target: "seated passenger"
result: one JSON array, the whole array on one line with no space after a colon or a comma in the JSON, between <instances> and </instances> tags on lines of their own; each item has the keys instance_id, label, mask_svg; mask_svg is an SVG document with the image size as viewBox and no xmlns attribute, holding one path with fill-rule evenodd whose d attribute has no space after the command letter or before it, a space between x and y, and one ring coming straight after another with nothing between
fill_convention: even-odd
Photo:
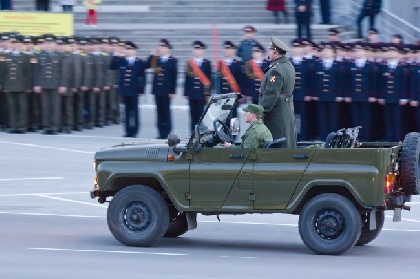
<instances>
[{"instance_id":1,"label":"seated passenger","mask_svg":"<svg viewBox=\"0 0 420 279\"><path fill-rule=\"evenodd\" d=\"M241 138L242 140L240 148L256 148L261 147L266 143L264 142L273 141L272 135L268 128L264 125L261 119L263 115L264 110L262 106L253 104L249 104L245 109L243 107L245 122L250 124L250 126L245 133ZM226 142L221 145L226 148L233 148L238 147L230 143Z\"/></svg>"}]
</instances>

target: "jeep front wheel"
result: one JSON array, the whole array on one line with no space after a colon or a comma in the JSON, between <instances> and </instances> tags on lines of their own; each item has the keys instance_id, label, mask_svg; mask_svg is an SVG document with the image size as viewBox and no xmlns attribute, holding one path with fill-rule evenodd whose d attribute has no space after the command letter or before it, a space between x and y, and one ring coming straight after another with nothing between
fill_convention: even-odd
<instances>
[{"instance_id":1,"label":"jeep front wheel","mask_svg":"<svg viewBox=\"0 0 420 279\"><path fill-rule=\"evenodd\" d=\"M108 208L107 215L107 221L109 229L115 238L120 242L129 246L150 246L162 238L168 227L169 219L168 207L161 195L151 188L144 186L130 186L119 191L112 199Z\"/></svg>"},{"instance_id":2,"label":"jeep front wheel","mask_svg":"<svg viewBox=\"0 0 420 279\"><path fill-rule=\"evenodd\" d=\"M299 231L301 238L307 247L318 254L335 255L341 254L353 247L359 238L361 233L361 220L360 215L355 206L346 198L337 194L328 193L319 195L313 198L305 204L299 217Z\"/></svg>"}]
</instances>

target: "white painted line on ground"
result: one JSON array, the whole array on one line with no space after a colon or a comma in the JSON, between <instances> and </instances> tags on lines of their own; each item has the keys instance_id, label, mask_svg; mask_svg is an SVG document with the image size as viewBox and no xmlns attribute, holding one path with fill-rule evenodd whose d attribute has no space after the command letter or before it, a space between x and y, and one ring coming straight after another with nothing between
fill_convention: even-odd
<instances>
[{"instance_id":1,"label":"white painted line on ground","mask_svg":"<svg viewBox=\"0 0 420 279\"><path fill-rule=\"evenodd\" d=\"M390 229L384 228L381 230L388 231L393 231L408 232L420 232L420 230L412 229Z\"/></svg>"},{"instance_id":2,"label":"white painted line on ground","mask_svg":"<svg viewBox=\"0 0 420 279\"><path fill-rule=\"evenodd\" d=\"M420 202L406 202L406 204L411 205L416 205L420 204Z\"/></svg>"},{"instance_id":3,"label":"white painted line on ground","mask_svg":"<svg viewBox=\"0 0 420 279\"><path fill-rule=\"evenodd\" d=\"M6 141L0 141L0 143L7 144L17 145L29 147L33 147L47 149L62 151L66 151L70 152L86 154L93 154L96 152L84 151L80 150L70 149L55 147L39 145L23 143L14 142Z\"/></svg>"},{"instance_id":4,"label":"white painted line on ground","mask_svg":"<svg viewBox=\"0 0 420 279\"><path fill-rule=\"evenodd\" d=\"M218 256L221 258L227 258L242 259L259 259L256 257L242 257L228 256Z\"/></svg>"},{"instance_id":5,"label":"white painted line on ground","mask_svg":"<svg viewBox=\"0 0 420 279\"><path fill-rule=\"evenodd\" d=\"M88 252L107 253L128 254L140 254L151 255L172 256L186 256L189 254L171 253L162 253L156 252L154 253L150 252L130 251L122 251L102 250L85 250L71 249L51 248L27 248L25 249L32 250L53 251L77 252Z\"/></svg>"},{"instance_id":6,"label":"white painted line on ground","mask_svg":"<svg viewBox=\"0 0 420 279\"><path fill-rule=\"evenodd\" d=\"M0 182L5 181L17 181L34 180L60 180L65 179L62 177L33 177L29 178L8 178L0 179Z\"/></svg>"},{"instance_id":7,"label":"white painted line on ground","mask_svg":"<svg viewBox=\"0 0 420 279\"><path fill-rule=\"evenodd\" d=\"M63 217L82 218L105 218L105 216L98 216L80 215L75 215L65 214L67 215L62 214L58 214L42 213L32 213L14 212L6 212L2 211L4 212L0 212L0 214L9 215L18 215L37 216L44 216Z\"/></svg>"},{"instance_id":8,"label":"white painted line on ground","mask_svg":"<svg viewBox=\"0 0 420 279\"><path fill-rule=\"evenodd\" d=\"M401 218L401 220L406 221L420 223L420 220L405 218ZM393 216L387 215L384 216L391 219L393 218Z\"/></svg>"},{"instance_id":9,"label":"white painted line on ground","mask_svg":"<svg viewBox=\"0 0 420 279\"><path fill-rule=\"evenodd\" d=\"M64 192L62 193L30 193L12 194L4 194L0 195L0 197L8 197L25 196L29 196L46 195L65 195L82 194L86 194L86 195L90 192Z\"/></svg>"},{"instance_id":10,"label":"white painted line on ground","mask_svg":"<svg viewBox=\"0 0 420 279\"><path fill-rule=\"evenodd\" d=\"M79 201L68 199L61 198L57 197L54 197L46 195L40 194L35 195L41 197L42 197L54 200L62 201L66 202L82 204L87 205L98 207L106 208L108 207L102 204L86 202Z\"/></svg>"}]
</instances>

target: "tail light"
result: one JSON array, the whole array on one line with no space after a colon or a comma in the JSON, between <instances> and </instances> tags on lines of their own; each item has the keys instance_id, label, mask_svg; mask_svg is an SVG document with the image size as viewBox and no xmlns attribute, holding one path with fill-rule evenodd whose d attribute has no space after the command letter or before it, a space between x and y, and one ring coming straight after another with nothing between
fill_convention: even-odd
<instances>
[{"instance_id":1,"label":"tail light","mask_svg":"<svg viewBox=\"0 0 420 279\"><path fill-rule=\"evenodd\" d=\"M386 193L390 193L392 190L396 181L396 174L394 173L390 173L386 176L386 180L385 191Z\"/></svg>"}]
</instances>

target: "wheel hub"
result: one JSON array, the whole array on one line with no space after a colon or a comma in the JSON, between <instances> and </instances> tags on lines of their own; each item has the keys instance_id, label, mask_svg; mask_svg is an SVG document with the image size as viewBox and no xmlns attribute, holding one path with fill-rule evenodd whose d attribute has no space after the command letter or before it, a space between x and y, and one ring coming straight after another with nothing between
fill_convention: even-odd
<instances>
[{"instance_id":1,"label":"wheel hub","mask_svg":"<svg viewBox=\"0 0 420 279\"><path fill-rule=\"evenodd\" d=\"M130 230L135 231L140 231L144 230L149 227L152 221L152 214L148 206L143 203L139 202L135 202L128 204L122 212L123 216L123 222L124 226Z\"/></svg>"},{"instance_id":2,"label":"wheel hub","mask_svg":"<svg viewBox=\"0 0 420 279\"><path fill-rule=\"evenodd\" d=\"M340 236L344 229L344 220L342 215L338 212L330 210L320 212L315 220L315 226L316 230L320 236L326 239L335 239Z\"/></svg>"}]
</instances>

